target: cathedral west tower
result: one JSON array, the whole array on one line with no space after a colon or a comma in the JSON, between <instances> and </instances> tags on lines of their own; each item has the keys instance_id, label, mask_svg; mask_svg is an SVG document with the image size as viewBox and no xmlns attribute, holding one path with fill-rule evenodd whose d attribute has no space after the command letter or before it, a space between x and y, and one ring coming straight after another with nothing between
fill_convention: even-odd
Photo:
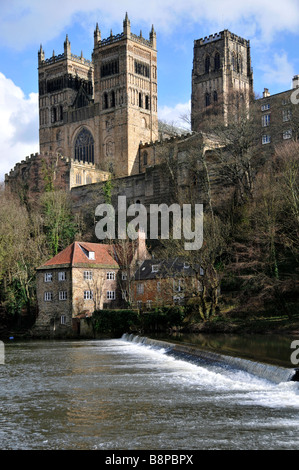
<instances>
[{"instance_id":1,"label":"cathedral west tower","mask_svg":"<svg viewBox=\"0 0 299 470\"><path fill-rule=\"evenodd\" d=\"M113 35L112 30L108 38L102 39L98 24L94 33L94 47L91 61L71 53L71 45L67 36L64 46L64 52L47 59L41 46L38 56L39 68L40 153L50 152L58 153L90 168L93 165L101 170L108 171L117 176L126 176L140 172L138 155L140 142L149 142L158 139L157 96L157 62L156 35L153 26L148 39L132 33L130 22L126 13L122 33ZM88 182L83 177L82 184Z\"/></svg>"}]
</instances>

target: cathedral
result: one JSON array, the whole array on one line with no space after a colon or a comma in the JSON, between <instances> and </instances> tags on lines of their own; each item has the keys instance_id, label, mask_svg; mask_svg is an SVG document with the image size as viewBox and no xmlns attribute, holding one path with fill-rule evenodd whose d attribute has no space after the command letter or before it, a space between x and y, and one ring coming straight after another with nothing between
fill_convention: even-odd
<instances>
[{"instance_id":1,"label":"cathedral","mask_svg":"<svg viewBox=\"0 0 299 470\"><path fill-rule=\"evenodd\" d=\"M6 186L18 191L28 191L33 195L45 190L45 182L52 178L53 187L70 190L103 182L112 175L117 179L126 179L124 184L129 187L138 180L138 185L142 184L141 199L157 192L153 170L159 160L158 156L169 151L180 154L179 147L187 145L194 135L200 135L207 110L215 110L225 126L228 121L228 109L233 92L237 94L240 107L248 108L253 90L253 73L251 63L250 42L226 30L194 41L191 106L191 134L174 136L170 139L161 138L158 126L157 99L157 42L156 33L152 25L148 38L133 33L127 13L121 33L102 39L100 30L97 24L94 33L94 43L91 61L72 53L69 38L65 39L63 53L46 58L42 46L38 52L39 116L39 130L40 152L17 164L5 178ZM260 125L260 145L271 144L270 123L276 108L279 117L283 111L288 116L286 106L289 102L292 90L271 96L266 88L262 98L256 100ZM291 134L289 120L283 119L284 127L281 139L289 138ZM215 143L205 141L206 149L211 149ZM298 76L293 78L294 88L298 87L299 81ZM273 106L274 99L281 106ZM282 103L285 107L281 112Z\"/></svg>"}]
</instances>

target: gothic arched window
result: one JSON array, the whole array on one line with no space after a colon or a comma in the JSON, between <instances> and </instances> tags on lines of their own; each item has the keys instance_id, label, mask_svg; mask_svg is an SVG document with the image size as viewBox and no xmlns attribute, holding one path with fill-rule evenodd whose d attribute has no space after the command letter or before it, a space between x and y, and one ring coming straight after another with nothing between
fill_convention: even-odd
<instances>
[{"instance_id":1,"label":"gothic arched window","mask_svg":"<svg viewBox=\"0 0 299 470\"><path fill-rule=\"evenodd\" d=\"M231 61L232 59L232 70L235 71L236 69L236 60L235 55L233 52L231 57L232 57Z\"/></svg>"},{"instance_id":2,"label":"gothic arched window","mask_svg":"<svg viewBox=\"0 0 299 470\"><path fill-rule=\"evenodd\" d=\"M80 161L94 163L94 140L92 134L85 128L83 128L79 133L76 139L75 144L75 159Z\"/></svg>"},{"instance_id":3,"label":"gothic arched window","mask_svg":"<svg viewBox=\"0 0 299 470\"><path fill-rule=\"evenodd\" d=\"M210 106L211 102L211 97L209 93L206 93L205 98L205 103L206 107Z\"/></svg>"},{"instance_id":4,"label":"gothic arched window","mask_svg":"<svg viewBox=\"0 0 299 470\"><path fill-rule=\"evenodd\" d=\"M109 105L108 104L108 94L106 93L104 93L103 98L103 109L108 109Z\"/></svg>"},{"instance_id":5,"label":"gothic arched window","mask_svg":"<svg viewBox=\"0 0 299 470\"><path fill-rule=\"evenodd\" d=\"M210 57L208 54L205 59L205 73L209 73L210 69Z\"/></svg>"},{"instance_id":6,"label":"gothic arched window","mask_svg":"<svg viewBox=\"0 0 299 470\"><path fill-rule=\"evenodd\" d=\"M214 68L215 70L219 70L220 68L220 55L217 51L214 58Z\"/></svg>"},{"instance_id":7,"label":"gothic arched window","mask_svg":"<svg viewBox=\"0 0 299 470\"><path fill-rule=\"evenodd\" d=\"M217 102L218 100L218 94L216 90L215 89L214 93L213 97L214 95L214 102Z\"/></svg>"}]
</instances>

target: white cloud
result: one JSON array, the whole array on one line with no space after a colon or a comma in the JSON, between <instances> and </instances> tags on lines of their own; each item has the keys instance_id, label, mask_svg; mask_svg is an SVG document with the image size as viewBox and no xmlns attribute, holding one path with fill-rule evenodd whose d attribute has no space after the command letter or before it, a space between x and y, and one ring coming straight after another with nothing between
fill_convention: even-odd
<instances>
[{"instance_id":1,"label":"white cloud","mask_svg":"<svg viewBox=\"0 0 299 470\"><path fill-rule=\"evenodd\" d=\"M190 100L186 103L179 103L173 107L165 106L159 107L158 112L158 116L159 120L163 121L176 127L183 128L190 131L190 122L191 104Z\"/></svg>"},{"instance_id":2,"label":"white cloud","mask_svg":"<svg viewBox=\"0 0 299 470\"><path fill-rule=\"evenodd\" d=\"M0 136L1 148L0 171L0 181L4 181L4 175L10 171L16 163L22 160L28 155L32 153L38 152L39 147L38 140L38 94L32 92L27 99L22 90L13 83L13 81L7 78L0 72Z\"/></svg>"},{"instance_id":3,"label":"white cloud","mask_svg":"<svg viewBox=\"0 0 299 470\"><path fill-rule=\"evenodd\" d=\"M48 3L37 0L12 0L1 5L0 32L0 38L8 45L15 48L23 48L31 44L39 44L42 38L43 43L56 37L64 28L75 20L86 26L97 22L101 25L109 27L114 23L120 24L126 12L135 23L153 23L160 34L174 32L180 27L187 27L192 24L204 25L208 24L212 32L225 28L237 28L237 33L245 35L249 33L260 36L263 41L271 41L276 33L288 31L297 33L299 25L299 2L295 0L284 0L283 7L280 2L276 2L272 0L251 0L247 2L241 2L237 0L185 0L151 0L144 9L144 3L136 0L127 0L124 5L123 0L112 0L108 2L99 2L99 0L63 0L52 0L50 9Z\"/></svg>"},{"instance_id":4,"label":"white cloud","mask_svg":"<svg viewBox=\"0 0 299 470\"><path fill-rule=\"evenodd\" d=\"M291 83L292 79L295 74L294 67L288 60L287 53L285 52L279 53L274 53L271 63L261 65L259 68L263 73L263 79L266 83L270 83L274 84L283 85L288 89L292 88L291 87Z\"/></svg>"}]
</instances>

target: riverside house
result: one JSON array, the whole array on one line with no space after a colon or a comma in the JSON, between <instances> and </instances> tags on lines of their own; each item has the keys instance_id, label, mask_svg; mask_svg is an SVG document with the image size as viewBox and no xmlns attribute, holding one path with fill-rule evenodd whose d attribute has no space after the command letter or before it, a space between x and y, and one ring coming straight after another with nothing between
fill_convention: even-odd
<instances>
[{"instance_id":1,"label":"riverside house","mask_svg":"<svg viewBox=\"0 0 299 470\"><path fill-rule=\"evenodd\" d=\"M76 241L41 266L37 268L37 291L38 313L37 319L32 331L34 336L57 337L90 336L90 324L88 320L96 309L110 308L109 309L122 307L124 298L123 293L126 289L125 283L131 278L140 263L149 256L146 247L144 238L140 236L136 243L125 244L121 245L82 242Z\"/></svg>"}]
</instances>

